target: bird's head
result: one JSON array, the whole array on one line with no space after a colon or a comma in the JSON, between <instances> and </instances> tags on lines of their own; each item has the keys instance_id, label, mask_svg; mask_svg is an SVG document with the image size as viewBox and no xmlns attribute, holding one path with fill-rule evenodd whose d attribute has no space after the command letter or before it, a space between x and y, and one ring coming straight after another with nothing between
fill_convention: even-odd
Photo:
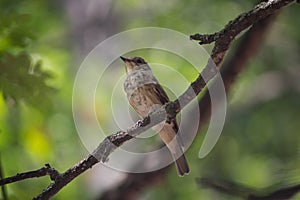
<instances>
[{"instance_id":1,"label":"bird's head","mask_svg":"<svg viewBox=\"0 0 300 200\"><path fill-rule=\"evenodd\" d=\"M150 69L150 68L147 63L144 59L140 57L126 58L121 56L120 58L122 59L125 64L127 74L128 73L129 73L136 70L146 70Z\"/></svg>"}]
</instances>

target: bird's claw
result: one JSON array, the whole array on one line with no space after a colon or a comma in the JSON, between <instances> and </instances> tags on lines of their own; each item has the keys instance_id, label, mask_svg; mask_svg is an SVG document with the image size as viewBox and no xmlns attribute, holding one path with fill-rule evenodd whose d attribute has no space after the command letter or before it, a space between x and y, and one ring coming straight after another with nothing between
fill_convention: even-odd
<instances>
[{"instance_id":1,"label":"bird's claw","mask_svg":"<svg viewBox=\"0 0 300 200\"><path fill-rule=\"evenodd\" d=\"M136 123L136 127L141 127L143 123L143 120L138 120Z\"/></svg>"}]
</instances>

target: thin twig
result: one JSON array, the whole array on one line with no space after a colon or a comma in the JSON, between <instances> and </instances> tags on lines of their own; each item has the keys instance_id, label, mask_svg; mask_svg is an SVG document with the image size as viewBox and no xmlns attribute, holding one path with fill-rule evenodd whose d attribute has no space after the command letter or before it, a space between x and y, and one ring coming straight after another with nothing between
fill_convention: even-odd
<instances>
[{"instance_id":1,"label":"thin twig","mask_svg":"<svg viewBox=\"0 0 300 200\"><path fill-rule=\"evenodd\" d=\"M59 191L66 185L70 182L75 178L94 165L99 162L94 156L90 155L89 156L69 169L67 171L60 175L58 179L57 179L46 188L45 189L41 194L34 198L35 199L49 199L53 196Z\"/></svg>"},{"instance_id":2,"label":"thin twig","mask_svg":"<svg viewBox=\"0 0 300 200\"><path fill-rule=\"evenodd\" d=\"M261 48L262 43L266 36L269 29L277 15L277 13L276 13L272 15L271 15L260 21L258 22L260 23L255 23L243 37L237 48L236 48L232 58L229 58L224 64L222 70L222 77L228 77L225 79L223 78L224 83L226 91L227 92L232 84L238 76L237 75L241 73L242 67L240 67L246 65L251 57L258 52L259 48L260 46Z\"/></svg>"},{"instance_id":3,"label":"thin twig","mask_svg":"<svg viewBox=\"0 0 300 200\"><path fill-rule=\"evenodd\" d=\"M270 1L260 3L248 12L240 14L238 17L228 23L225 28L218 32L211 34L206 34L202 35L197 33L191 36L190 35L190 39L196 40L200 40L199 44L203 44L210 43L215 41L215 45L212 51L211 57L217 66L221 63L226 52L229 46L233 40L241 31L245 30L258 21L265 18L269 15L276 13L280 9L285 6L295 1L296 0L268 0Z\"/></svg>"},{"instance_id":4,"label":"thin twig","mask_svg":"<svg viewBox=\"0 0 300 200\"><path fill-rule=\"evenodd\" d=\"M227 94L229 92L231 87L236 80L238 76L241 72L246 66L250 59L256 55L259 48L262 46L264 38L265 38L269 29L277 14L273 14L260 21L256 23L242 36L240 41L237 47L232 54L232 56L226 60L222 67L221 72L221 76L224 83L225 89ZM202 127L201 124L205 122L210 115L210 110L211 104L210 99L210 95L207 91L203 96L199 102L200 117L200 125L198 131Z\"/></svg>"},{"instance_id":5,"label":"thin twig","mask_svg":"<svg viewBox=\"0 0 300 200\"><path fill-rule=\"evenodd\" d=\"M1 186L15 182L31 178L36 178L45 176L49 175L51 180L55 180L60 176L58 172L48 164L45 164L45 167L43 167L37 170L21 173L19 173L14 176L0 180L0 186Z\"/></svg>"},{"instance_id":6,"label":"thin twig","mask_svg":"<svg viewBox=\"0 0 300 200\"><path fill-rule=\"evenodd\" d=\"M225 34L228 38L228 39L236 37L241 31L246 29L252 25L258 20L265 18L268 15L275 13L276 11L294 1L295 0L288 0L284 1L278 0L274 0L276 1L271 1L263 2L259 4L253 9L249 12L240 14L240 15L226 25L225 28L215 33L209 34L200 34L198 33L190 36L191 41L192 40L198 40L200 45L205 44L209 44L218 40L221 39L223 40Z\"/></svg>"}]
</instances>

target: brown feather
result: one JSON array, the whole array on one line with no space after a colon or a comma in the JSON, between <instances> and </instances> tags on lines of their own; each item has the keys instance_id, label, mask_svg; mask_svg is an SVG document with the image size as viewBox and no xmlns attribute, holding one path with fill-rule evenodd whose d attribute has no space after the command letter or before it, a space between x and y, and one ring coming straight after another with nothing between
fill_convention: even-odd
<instances>
[{"instance_id":1,"label":"brown feather","mask_svg":"<svg viewBox=\"0 0 300 200\"><path fill-rule=\"evenodd\" d=\"M129 102L136 111L140 116L145 117L150 113L148 112L153 112L155 108L154 105L163 105L169 102L169 99L166 93L163 89L159 84L149 83L151 84L145 84L139 87L133 92L129 98ZM163 124L159 124L153 127L153 129L159 132L160 137L167 146L171 153L175 161L177 170L179 175L182 176L185 174L189 173L189 168L185 157L183 153L181 139L180 141L179 134L177 137L176 135L178 131L178 124L174 118L169 125L168 123Z\"/></svg>"}]
</instances>

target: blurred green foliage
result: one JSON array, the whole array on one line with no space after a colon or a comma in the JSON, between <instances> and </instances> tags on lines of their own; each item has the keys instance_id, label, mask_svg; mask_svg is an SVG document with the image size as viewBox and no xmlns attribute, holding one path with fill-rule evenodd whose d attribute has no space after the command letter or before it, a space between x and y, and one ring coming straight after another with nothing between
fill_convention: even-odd
<instances>
[{"instance_id":1,"label":"blurred green foliage","mask_svg":"<svg viewBox=\"0 0 300 200\"><path fill-rule=\"evenodd\" d=\"M215 32L240 13L252 8L254 1L208 1L202 0L161 2L157 0L147 2L134 0L116 1L107 1L108 14L117 19L117 23L106 22L109 17L103 19L103 24L87 20L93 6L91 2L77 2L78 9L76 15L70 15L71 1L43 1L0 0L0 90L2 98L0 98L0 153L5 176L13 175L19 172L40 168L47 162L62 172L83 158L87 154L77 135L72 116L72 87L78 62L74 64L76 47L80 42L70 39L74 30L70 21L76 21L86 25L78 30L92 29L99 26L112 29L115 33L130 28L149 26L167 27L187 34ZM300 31L298 27L299 6L292 5L281 12L263 46L256 57L252 59L246 69L239 77L228 97L229 104L225 128L216 146L208 156L201 160L197 157L205 132L205 127L193 143L187 154L192 174L183 178L178 178L174 167L167 176L166 181L159 185L144 189L140 195L140 199L235 199L232 197L199 187L194 180L198 177L209 176L231 180L255 187L266 187L273 184L286 185L300 182L299 157L300 135L299 114L299 73ZM197 75L187 62L166 53L146 50L130 53L142 55L147 60L155 57L157 63L162 63L171 66L183 75L187 80L192 81ZM7 185L9 199L29 199L43 190L51 182L47 177ZM82 175L58 194L54 199L91 199L99 194L92 194L88 184L92 185L90 176ZM112 117L108 114L111 104L109 91L104 91L96 105L98 118L103 120L109 128ZM157 74L158 79L172 85L176 85L178 81L167 75ZM85 3L90 5L82 17L78 10L83 10ZM112 77L106 84L119 80L118 77ZM122 68L114 74L120 75L125 73ZM106 128L107 134L117 130ZM80 110L84 113L85 109L84 104ZM104 177L99 177L100 181L105 182ZM300 199L299 195L293 199ZM204 47L209 50L211 46Z\"/></svg>"},{"instance_id":2,"label":"blurred green foliage","mask_svg":"<svg viewBox=\"0 0 300 200\"><path fill-rule=\"evenodd\" d=\"M59 11L53 3L44 1L17 1L1 0L0 5L0 117L0 153L5 177L21 172L32 170L42 167L46 163L50 163L60 170L65 169L80 159L77 155L84 152L84 148L78 149L80 143L77 139L72 121L70 92L72 84L65 72L68 67L67 61L69 57L69 53L57 47L59 28L63 26L63 21L59 20L59 15L52 16ZM30 180L12 184L7 186L9 199L30 199L48 185L50 181L47 177L36 180ZM62 192L60 199L73 199L80 197L80 193ZM76 191L80 184L69 187ZM50 31L53 23L55 35ZM68 161L62 163L67 157Z\"/></svg>"},{"instance_id":3,"label":"blurred green foliage","mask_svg":"<svg viewBox=\"0 0 300 200\"><path fill-rule=\"evenodd\" d=\"M34 34L31 28L30 27L30 15L24 14L10 13L2 12L0 18L0 24L1 38L0 51L3 52L15 50L19 48L24 48L28 45L29 45L31 40L35 38Z\"/></svg>"},{"instance_id":4,"label":"blurred green foliage","mask_svg":"<svg viewBox=\"0 0 300 200\"><path fill-rule=\"evenodd\" d=\"M40 61L34 62L27 49L26 49L35 38L35 36L30 25L30 16L25 14L9 13L2 12L0 18L0 61L1 72L0 77L0 90L3 96L7 101L11 100L17 103L21 100L29 104L42 110L51 107L51 103L50 96L53 95L54 89L46 84L47 79L51 77L50 74L42 70Z\"/></svg>"},{"instance_id":5,"label":"blurred green foliage","mask_svg":"<svg viewBox=\"0 0 300 200\"><path fill-rule=\"evenodd\" d=\"M31 59L29 54L24 53L20 53L14 56L13 54L3 53L3 55L0 55L1 59L0 65L1 69L0 82L0 88L2 92L4 98L8 101L11 99L17 103L22 100L27 103L42 110L47 109L51 107L51 96L55 90L51 87L46 84L46 80L51 77L49 73L46 72L41 69L41 63L37 62L36 64L31 63Z\"/></svg>"}]
</instances>

